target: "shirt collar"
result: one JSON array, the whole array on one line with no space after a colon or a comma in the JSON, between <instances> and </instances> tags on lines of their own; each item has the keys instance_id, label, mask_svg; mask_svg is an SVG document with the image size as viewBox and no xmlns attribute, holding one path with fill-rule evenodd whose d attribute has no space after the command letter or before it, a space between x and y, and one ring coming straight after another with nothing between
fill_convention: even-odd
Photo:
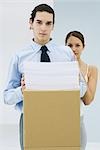
<instances>
[{"instance_id":1,"label":"shirt collar","mask_svg":"<svg viewBox=\"0 0 100 150\"><path fill-rule=\"evenodd\" d=\"M34 51L34 52L38 53L36 52L40 51L40 49L42 45L41 45L37 43L32 39L31 44L32 48ZM50 46L51 46L53 42L51 38L49 42L45 44L47 47L49 51L51 51Z\"/></svg>"}]
</instances>

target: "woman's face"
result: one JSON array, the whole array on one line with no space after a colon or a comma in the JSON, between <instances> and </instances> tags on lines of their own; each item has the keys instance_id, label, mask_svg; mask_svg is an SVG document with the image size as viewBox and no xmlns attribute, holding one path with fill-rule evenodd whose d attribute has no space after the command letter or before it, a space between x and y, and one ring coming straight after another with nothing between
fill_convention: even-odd
<instances>
[{"instance_id":1,"label":"woman's face","mask_svg":"<svg viewBox=\"0 0 100 150\"><path fill-rule=\"evenodd\" d=\"M76 55L77 59L79 59L84 48L81 40L78 38L74 36L70 36L68 40L67 41L66 45L67 45L71 48L75 55Z\"/></svg>"}]
</instances>

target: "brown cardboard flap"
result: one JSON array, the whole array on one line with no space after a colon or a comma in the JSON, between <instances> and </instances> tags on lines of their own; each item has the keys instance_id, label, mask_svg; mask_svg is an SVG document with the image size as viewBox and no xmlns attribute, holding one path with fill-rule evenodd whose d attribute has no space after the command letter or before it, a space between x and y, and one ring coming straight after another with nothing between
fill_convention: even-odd
<instances>
[{"instance_id":1,"label":"brown cardboard flap","mask_svg":"<svg viewBox=\"0 0 100 150\"><path fill-rule=\"evenodd\" d=\"M55 150L54 146L55 147L67 147L65 148L61 149L61 150L66 150L68 146L72 148L67 150L71 150L75 150L71 147L79 147L80 145L80 96L79 91L27 91L27 89L24 93L24 144L25 150L42 150L42 147L44 147L43 150L47 147L52 147L54 148L49 148L45 150ZM61 148L56 149L59 150ZM77 149L78 148L74 149L77 150Z\"/></svg>"}]
</instances>

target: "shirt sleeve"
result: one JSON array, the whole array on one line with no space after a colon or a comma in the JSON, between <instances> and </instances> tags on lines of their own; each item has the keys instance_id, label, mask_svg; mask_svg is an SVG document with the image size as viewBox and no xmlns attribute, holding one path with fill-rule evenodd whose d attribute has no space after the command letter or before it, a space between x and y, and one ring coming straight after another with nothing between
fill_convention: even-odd
<instances>
[{"instance_id":1,"label":"shirt sleeve","mask_svg":"<svg viewBox=\"0 0 100 150\"><path fill-rule=\"evenodd\" d=\"M23 100L23 96L21 90L21 76L22 76L20 72L19 73L18 62L18 56L17 55L13 56L13 57L10 63L10 67L9 69L8 76L6 84L4 91L4 103L7 104L11 105L16 104L22 101Z\"/></svg>"},{"instance_id":2,"label":"shirt sleeve","mask_svg":"<svg viewBox=\"0 0 100 150\"><path fill-rule=\"evenodd\" d=\"M79 80L80 92L80 97L83 97L85 94L87 90L87 84L81 72L80 72L79 76ZM69 59L69 61L76 61L76 58L72 50L70 50L72 49L67 46L66 47L67 47L66 51L67 49L67 56Z\"/></svg>"},{"instance_id":3,"label":"shirt sleeve","mask_svg":"<svg viewBox=\"0 0 100 150\"><path fill-rule=\"evenodd\" d=\"M68 51L67 49L68 53L67 54L70 59L70 61L76 61L75 55L74 54L70 47L67 46Z\"/></svg>"},{"instance_id":4,"label":"shirt sleeve","mask_svg":"<svg viewBox=\"0 0 100 150\"><path fill-rule=\"evenodd\" d=\"M74 54L70 47L66 46L61 46L61 51L63 48L64 52L63 50L65 57L66 55L66 60L69 61L76 61L75 55Z\"/></svg>"}]
</instances>

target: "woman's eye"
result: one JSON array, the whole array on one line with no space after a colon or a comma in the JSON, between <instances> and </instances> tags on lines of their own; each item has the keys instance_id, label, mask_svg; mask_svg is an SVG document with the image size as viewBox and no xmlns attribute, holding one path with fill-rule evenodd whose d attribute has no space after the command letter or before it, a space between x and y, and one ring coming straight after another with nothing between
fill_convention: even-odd
<instances>
[{"instance_id":1,"label":"woman's eye","mask_svg":"<svg viewBox=\"0 0 100 150\"><path fill-rule=\"evenodd\" d=\"M72 47L72 44L68 44L69 47Z\"/></svg>"}]
</instances>

